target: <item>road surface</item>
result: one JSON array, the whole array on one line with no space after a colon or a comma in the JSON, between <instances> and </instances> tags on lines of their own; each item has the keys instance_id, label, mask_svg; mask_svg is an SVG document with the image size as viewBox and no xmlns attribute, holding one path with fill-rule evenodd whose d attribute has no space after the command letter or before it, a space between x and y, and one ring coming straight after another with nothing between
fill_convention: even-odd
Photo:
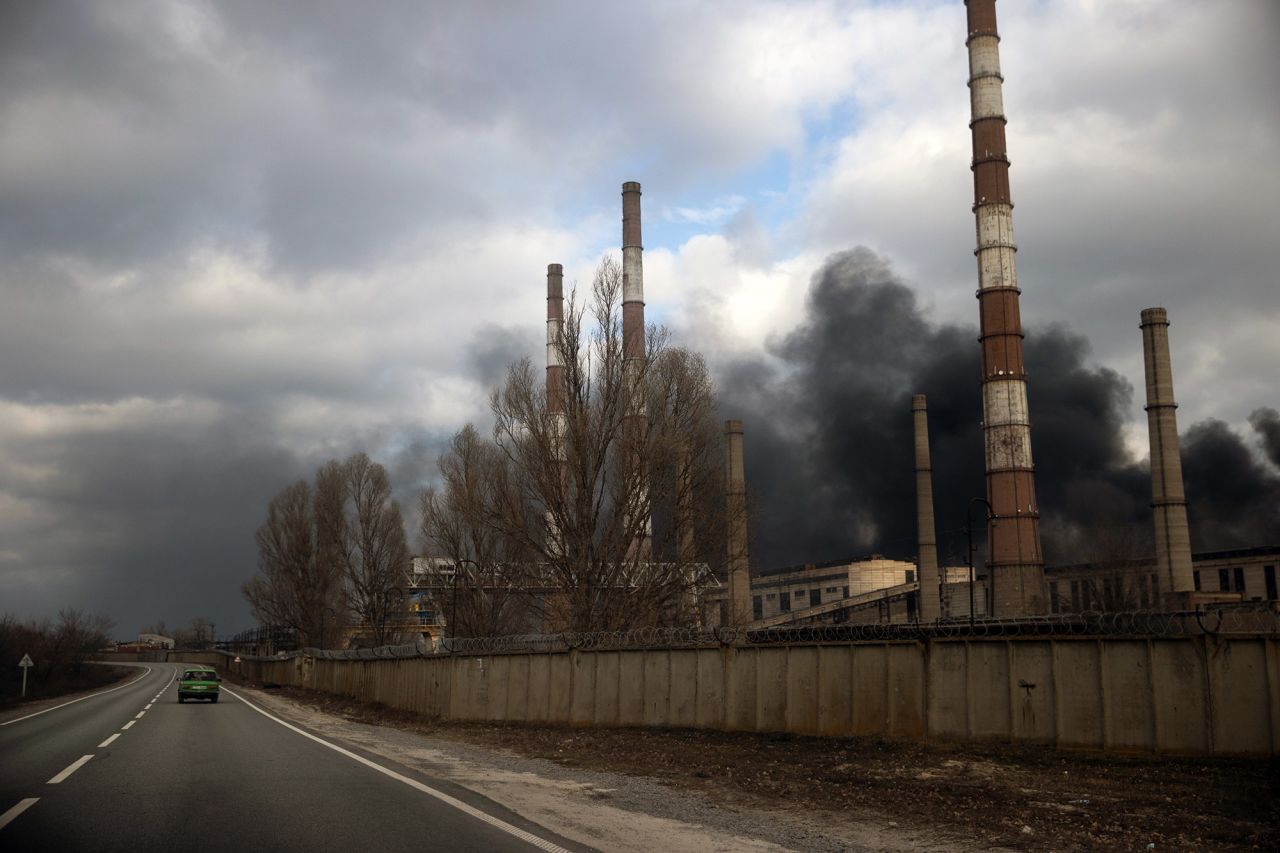
<instances>
[{"instance_id":1,"label":"road surface","mask_svg":"<svg viewBox=\"0 0 1280 853\"><path fill-rule=\"evenodd\" d=\"M175 676L182 665L149 663L116 687L0 724L0 851L163 851L185 848L213 851L371 850L516 851L584 849L465 789L320 737L271 715L224 686L219 703L178 703Z\"/></svg>"}]
</instances>

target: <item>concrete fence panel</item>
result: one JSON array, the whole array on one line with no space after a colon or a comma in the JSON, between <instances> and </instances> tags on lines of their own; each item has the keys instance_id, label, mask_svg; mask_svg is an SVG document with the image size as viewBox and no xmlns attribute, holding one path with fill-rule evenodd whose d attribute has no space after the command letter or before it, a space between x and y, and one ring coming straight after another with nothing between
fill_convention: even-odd
<instances>
[{"instance_id":1,"label":"concrete fence panel","mask_svg":"<svg viewBox=\"0 0 1280 853\"><path fill-rule=\"evenodd\" d=\"M755 685L756 693L755 731L787 731L787 675L790 650L784 646L754 648L748 653L755 657L756 667Z\"/></svg>"},{"instance_id":2,"label":"concrete fence panel","mask_svg":"<svg viewBox=\"0 0 1280 853\"><path fill-rule=\"evenodd\" d=\"M1056 699L1055 716L1055 743L1062 746L1101 749L1104 745L1104 728L1100 658L1101 643L1093 641L1053 643L1053 691Z\"/></svg>"},{"instance_id":3,"label":"concrete fence panel","mask_svg":"<svg viewBox=\"0 0 1280 853\"><path fill-rule=\"evenodd\" d=\"M853 735L885 735L888 730L888 646L884 644L853 645Z\"/></svg>"},{"instance_id":4,"label":"concrete fence panel","mask_svg":"<svg viewBox=\"0 0 1280 853\"><path fill-rule=\"evenodd\" d=\"M704 728L726 728L728 716L727 711L728 696L726 685L727 661L730 653L728 649L717 648L713 649L700 649L695 652L697 664L697 680L695 725Z\"/></svg>"},{"instance_id":5,"label":"concrete fence panel","mask_svg":"<svg viewBox=\"0 0 1280 853\"><path fill-rule=\"evenodd\" d=\"M853 711L852 649L846 645L816 648L818 661L817 678L817 733L827 735L846 735L853 731Z\"/></svg>"},{"instance_id":6,"label":"concrete fence panel","mask_svg":"<svg viewBox=\"0 0 1280 853\"><path fill-rule=\"evenodd\" d=\"M1012 739L1036 743L1052 743L1054 739L1054 688L1052 642L1038 641L1008 642L1009 658L1009 678Z\"/></svg>"},{"instance_id":7,"label":"concrete fence panel","mask_svg":"<svg viewBox=\"0 0 1280 853\"><path fill-rule=\"evenodd\" d=\"M1144 753L1275 755L1280 751L1280 639L1262 636L1222 638L1003 638L902 642L716 647L362 660L295 657L288 659L244 659L238 664L222 653L173 653L173 662L206 662L256 681L302 686L442 718L465 720L506 720L610 726L692 727L837 736L854 734L918 739L1010 741Z\"/></svg>"},{"instance_id":8,"label":"concrete fence panel","mask_svg":"<svg viewBox=\"0 0 1280 853\"><path fill-rule=\"evenodd\" d=\"M799 646L787 648L786 677L786 719L785 730L805 734L816 734L820 733L819 720L820 697L819 684L819 648L812 646Z\"/></svg>"},{"instance_id":9,"label":"concrete fence panel","mask_svg":"<svg viewBox=\"0 0 1280 853\"><path fill-rule=\"evenodd\" d=\"M696 650L682 649L668 652L669 670L669 713L667 724L674 727L691 728L697 726L697 698L701 685L699 679L699 654Z\"/></svg>"}]
</instances>

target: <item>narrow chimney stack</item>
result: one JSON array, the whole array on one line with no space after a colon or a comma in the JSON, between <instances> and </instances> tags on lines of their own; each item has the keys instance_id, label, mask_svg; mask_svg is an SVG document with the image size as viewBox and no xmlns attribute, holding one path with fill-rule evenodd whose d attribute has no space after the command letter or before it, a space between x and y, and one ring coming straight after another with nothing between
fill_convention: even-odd
<instances>
[{"instance_id":1,"label":"narrow chimney stack","mask_svg":"<svg viewBox=\"0 0 1280 853\"><path fill-rule=\"evenodd\" d=\"M995 0L966 0L970 73L972 157L975 191L974 211L976 221L982 363L982 384L987 498L997 519L988 525L989 561L994 616L1007 617L1042 613L1047 611L1034 479L1015 256L1006 144Z\"/></svg>"},{"instance_id":2,"label":"narrow chimney stack","mask_svg":"<svg viewBox=\"0 0 1280 853\"><path fill-rule=\"evenodd\" d=\"M1166 308L1152 307L1141 311L1150 449L1150 463L1158 577L1163 593L1191 593L1194 589L1192 562L1176 417L1168 333L1169 323Z\"/></svg>"},{"instance_id":3,"label":"narrow chimney stack","mask_svg":"<svg viewBox=\"0 0 1280 853\"><path fill-rule=\"evenodd\" d=\"M742 423L738 420L727 420L725 424L727 544L729 595L729 622L733 625L743 625L752 621L751 582L749 564Z\"/></svg>"},{"instance_id":4,"label":"narrow chimney stack","mask_svg":"<svg viewBox=\"0 0 1280 853\"><path fill-rule=\"evenodd\" d=\"M939 577L931 477L931 468L927 419L927 404L925 395L913 395L912 408L914 424L918 546L918 572L920 609L919 615L920 621L933 622L941 617Z\"/></svg>"},{"instance_id":5,"label":"narrow chimney stack","mask_svg":"<svg viewBox=\"0 0 1280 853\"><path fill-rule=\"evenodd\" d=\"M627 181L622 186L623 227L622 232L623 276L623 293L622 298L623 326L624 377L628 387L628 411L624 425L624 440L636 456L632 463L643 469L644 461L637 450L647 431L647 416L640 384L646 368L642 235L641 230L641 187L639 182ZM642 563L651 559L652 541L652 520L649 516L640 525L641 532L632 546L632 552ZM647 495L639 504L647 505Z\"/></svg>"},{"instance_id":6,"label":"narrow chimney stack","mask_svg":"<svg viewBox=\"0 0 1280 853\"><path fill-rule=\"evenodd\" d=\"M563 269L561 264L553 263L547 265L547 323L546 388L547 408L553 432L553 451L558 471L558 493L562 511L567 490L567 455L565 446L567 434L566 401L566 378L565 361L561 338L564 319ZM561 549L560 527L557 522L555 501L547 507L546 527L551 550Z\"/></svg>"},{"instance_id":7,"label":"narrow chimney stack","mask_svg":"<svg viewBox=\"0 0 1280 853\"><path fill-rule=\"evenodd\" d=\"M554 415L562 415L565 411L565 372L564 357L560 344L564 318L563 269L561 264L553 263L547 266L547 319L546 388L548 411Z\"/></svg>"}]
</instances>

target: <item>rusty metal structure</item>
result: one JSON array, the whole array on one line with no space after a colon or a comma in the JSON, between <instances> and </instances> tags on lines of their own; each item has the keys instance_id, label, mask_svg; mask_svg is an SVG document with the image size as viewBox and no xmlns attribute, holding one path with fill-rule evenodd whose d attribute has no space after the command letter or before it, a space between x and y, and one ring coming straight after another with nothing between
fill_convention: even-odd
<instances>
[{"instance_id":1,"label":"rusty metal structure","mask_svg":"<svg viewBox=\"0 0 1280 853\"><path fill-rule=\"evenodd\" d=\"M751 582L749 563L744 459L743 450L743 428L740 420L726 420L725 425L726 474L727 563L729 586L729 625L745 625L752 621Z\"/></svg>"},{"instance_id":2,"label":"rusty metal structure","mask_svg":"<svg viewBox=\"0 0 1280 853\"><path fill-rule=\"evenodd\" d=\"M931 622L941 618L940 593L940 581L937 558L936 532L932 491L932 477L928 433L926 396L917 394L912 397L912 410L914 426L915 464L917 509L917 564L920 604L918 614L920 621Z\"/></svg>"},{"instance_id":3,"label":"rusty metal structure","mask_svg":"<svg viewBox=\"0 0 1280 853\"><path fill-rule=\"evenodd\" d=\"M968 30L969 78L976 229L982 357L983 422L987 497L996 518L989 523L988 535L993 614L1000 618L1042 613L1047 609L1031 446L1017 274L1005 134L1006 118L1004 113L995 0L966 0Z\"/></svg>"},{"instance_id":4,"label":"rusty metal structure","mask_svg":"<svg viewBox=\"0 0 1280 853\"><path fill-rule=\"evenodd\" d=\"M1192 560L1176 418L1168 334L1169 323L1166 308L1153 307L1141 310L1141 321L1146 387L1152 485L1152 496L1158 577L1165 593L1184 594L1194 591Z\"/></svg>"},{"instance_id":5,"label":"rusty metal structure","mask_svg":"<svg viewBox=\"0 0 1280 853\"><path fill-rule=\"evenodd\" d=\"M628 385L627 398L628 410L624 424L624 441L631 450L635 466L642 465L642 452L639 448L647 433L647 416L641 382L645 372L646 352L646 336L644 310L643 251L641 225L641 187L639 182L629 181L622 184L623 324L624 380ZM631 546L629 556L641 562L648 562L652 555L652 519L648 516L638 524L641 531ZM637 505L644 507L649 502L642 489Z\"/></svg>"}]
</instances>

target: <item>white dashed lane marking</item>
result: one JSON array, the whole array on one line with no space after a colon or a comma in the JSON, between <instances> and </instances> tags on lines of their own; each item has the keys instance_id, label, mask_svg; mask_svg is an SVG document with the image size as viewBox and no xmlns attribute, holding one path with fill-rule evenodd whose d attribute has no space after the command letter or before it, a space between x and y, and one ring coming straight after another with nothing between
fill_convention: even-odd
<instances>
[{"instance_id":1,"label":"white dashed lane marking","mask_svg":"<svg viewBox=\"0 0 1280 853\"><path fill-rule=\"evenodd\" d=\"M108 737L105 741L99 744L99 748L105 748L118 738L119 738L121 733L117 732Z\"/></svg>"},{"instance_id":2,"label":"white dashed lane marking","mask_svg":"<svg viewBox=\"0 0 1280 853\"><path fill-rule=\"evenodd\" d=\"M142 711L141 711L135 716L135 720L139 719L145 715L146 711L144 710Z\"/></svg>"},{"instance_id":3,"label":"white dashed lane marking","mask_svg":"<svg viewBox=\"0 0 1280 853\"><path fill-rule=\"evenodd\" d=\"M70 765L58 774L49 780L47 784L59 784L61 783L94 757L91 753L82 757Z\"/></svg>"},{"instance_id":4,"label":"white dashed lane marking","mask_svg":"<svg viewBox=\"0 0 1280 853\"><path fill-rule=\"evenodd\" d=\"M38 802L38 798L28 798L22 800L1 815L0 813L0 829L1 829L16 818L31 806Z\"/></svg>"},{"instance_id":5,"label":"white dashed lane marking","mask_svg":"<svg viewBox=\"0 0 1280 853\"><path fill-rule=\"evenodd\" d=\"M127 730L133 726L136 722L136 720L131 720L122 727L122 731Z\"/></svg>"}]
</instances>

